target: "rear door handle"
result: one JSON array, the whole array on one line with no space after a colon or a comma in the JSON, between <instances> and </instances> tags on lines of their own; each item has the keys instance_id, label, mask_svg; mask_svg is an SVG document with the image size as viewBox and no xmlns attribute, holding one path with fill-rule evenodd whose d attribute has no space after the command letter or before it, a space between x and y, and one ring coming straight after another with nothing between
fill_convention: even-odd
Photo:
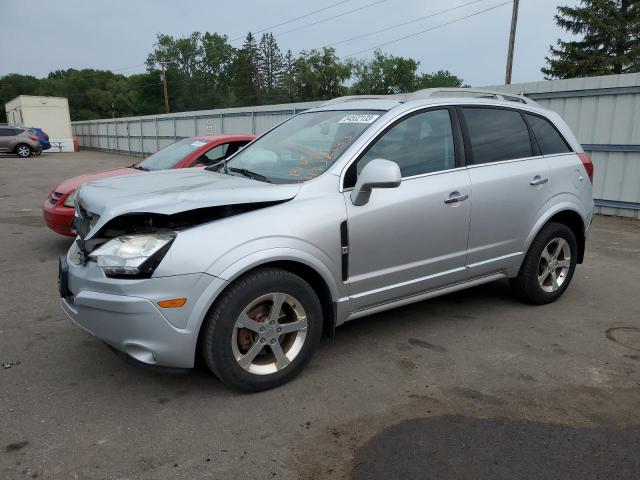
<instances>
[{"instance_id":1,"label":"rear door handle","mask_svg":"<svg viewBox=\"0 0 640 480\"><path fill-rule=\"evenodd\" d=\"M533 186L535 186L544 184L548 182L548 178L544 178L539 175L537 175L530 181L530 185Z\"/></svg>"},{"instance_id":2,"label":"rear door handle","mask_svg":"<svg viewBox=\"0 0 640 480\"><path fill-rule=\"evenodd\" d=\"M458 192L452 192L448 198L444 200L445 205L446 204L450 204L454 203L461 202L468 199L470 195L466 194L461 194Z\"/></svg>"}]
</instances>

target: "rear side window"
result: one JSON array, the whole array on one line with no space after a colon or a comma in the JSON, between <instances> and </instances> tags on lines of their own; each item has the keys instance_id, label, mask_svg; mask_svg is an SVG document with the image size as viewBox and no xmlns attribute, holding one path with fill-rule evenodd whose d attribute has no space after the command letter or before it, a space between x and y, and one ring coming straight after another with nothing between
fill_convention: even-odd
<instances>
[{"instance_id":1,"label":"rear side window","mask_svg":"<svg viewBox=\"0 0 640 480\"><path fill-rule=\"evenodd\" d=\"M532 157L531 141L526 123L519 112L511 110L505 110L493 108L477 108L462 108L471 146L473 164L481 164L521 158Z\"/></svg>"},{"instance_id":2,"label":"rear side window","mask_svg":"<svg viewBox=\"0 0 640 480\"><path fill-rule=\"evenodd\" d=\"M204 155L211 161L221 160L221 159L225 158L227 151L229 147L229 143L225 143L227 144L222 144L215 147L206 152Z\"/></svg>"},{"instance_id":3,"label":"rear side window","mask_svg":"<svg viewBox=\"0 0 640 480\"><path fill-rule=\"evenodd\" d=\"M0 136L13 136L14 134L14 129L8 128L0 128Z\"/></svg>"},{"instance_id":4,"label":"rear side window","mask_svg":"<svg viewBox=\"0 0 640 480\"><path fill-rule=\"evenodd\" d=\"M567 153L571 151L567 143L553 125L546 119L534 115L524 114L536 138L542 154L547 155Z\"/></svg>"}]
</instances>

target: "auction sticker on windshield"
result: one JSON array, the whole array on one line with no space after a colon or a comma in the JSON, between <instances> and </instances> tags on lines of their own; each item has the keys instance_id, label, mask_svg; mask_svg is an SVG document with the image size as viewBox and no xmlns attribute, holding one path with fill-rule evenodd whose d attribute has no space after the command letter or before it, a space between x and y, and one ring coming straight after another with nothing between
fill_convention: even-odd
<instances>
[{"instance_id":1,"label":"auction sticker on windshield","mask_svg":"<svg viewBox=\"0 0 640 480\"><path fill-rule=\"evenodd\" d=\"M371 114L350 114L343 117L338 123L360 123L369 124L374 122L381 115Z\"/></svg>"},{"instance_id":2,"label":"auction sticker on windshield","mask_svg":"<svg viewBox=\"0 0 640 480\"><path fill-rule=\"evenodd\" d=\"M193 141L195 142L191 143L191 146L197 147L201 147L205 145L207 143L199 141Z\"/></svg>"}]
</instances>

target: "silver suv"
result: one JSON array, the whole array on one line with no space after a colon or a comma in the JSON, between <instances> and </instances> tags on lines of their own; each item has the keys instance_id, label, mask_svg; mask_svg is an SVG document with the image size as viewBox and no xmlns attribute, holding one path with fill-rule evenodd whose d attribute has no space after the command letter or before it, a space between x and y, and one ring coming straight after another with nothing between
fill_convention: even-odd
<instances>
[{"instance_id":1,"label":"silver suv","mask_svg":"<svg viewBox=\"0 0 640 480\"><path fill-rule=\"evenodd\" d=\"M223 162L206 168L151 172L146 175L123 176L85 184L76 195L76 242L60 263L61 303L73 322L139 362L168 367L191 368L198 354L224 383L248 392L271 388L292 379L310 361L323 333L332 336L336 327L349 320L507 277L519 296L531 304L544 304L558 299L570 283L576 264L583 260L587 230L592 218L592 164L562 118L525 98L470 90L429 90L406 95L364 99L345 97L292 117Z\"/></svg>"},{"instance_id":2,"label":"silver suv","mask_svg":"<svg viewBox=\"0 0 640 480\"><path fill-rule=\"evenodd\" d=\"M42 150L42 145L35 134L24 128L0 124L0 153L8 153L15 154L19 157L26 158L33 154L40 154Z\"/></svg>"}]
</instances>

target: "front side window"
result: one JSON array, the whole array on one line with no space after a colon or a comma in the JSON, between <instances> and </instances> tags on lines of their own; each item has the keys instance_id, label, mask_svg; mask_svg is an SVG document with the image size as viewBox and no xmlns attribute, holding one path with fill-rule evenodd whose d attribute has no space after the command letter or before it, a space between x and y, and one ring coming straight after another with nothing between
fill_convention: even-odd
<instances>
[{"instance_id":1,"label":"front side window","mask_svg":"<svg viewBox=\"0 0 640 480\"><path fill-rule=\"evenodd\" d=\"M375 142L358 161L356 168L358 175L369 161L380 158L392 161L398 164L403 177L407 177L455 168L455 159L454 140L450 114L447 109L438 109L412 115L393 126L379 138ZM354 186L355 181L352 174L347 173L346 187Z\"/></svg>"},{"instance_id":2,"label":"front side window","mask_svg":"<svg viewBox=\"0 0 640 480\"><path fill-rule=\"evenodd\" d=\"M542 155L549 155L567 153L571 151L566 142L552 124L547 120L541 117L535 115L525 114L527 120L535 136L541 151Z\"/></svg>"},{"instance_id":3,"label":"front side window","mask_svg":"<svg viewBox=\"0 0 640 480\"><path fill-rule=\"evenodd\" d=\"M170 169L194 151L206 145L206 142L198 139L184 139L166 147L153 154L138 164L139 168L145 169L153 171L158 170Z\"/></svg>"},{"instance_id":4,"label":"front side window","mask_svg":"<svg viewBox=\"0 0 640 480\"><path fill-rule=\"evenodd\" d=\"M471 146L473 164L481 164L529 157L533 156L531 141L526 123L519 112L494 108L462 108Z\"/></svg>"},{"instance_id":5,"label":"front side window","mask_svg":"<svg viewBox=\"0 0 640 480\"><path fill-rule=\"evenodd\" d=\"M321 174L334 164L353 142L385 112L365 110L339 110L303 113L293 117L256 140L229 160L225 166L230 173L243 173L274 183L294 183L303 182L314 178Z\"/></svg>"}]
</instances>

